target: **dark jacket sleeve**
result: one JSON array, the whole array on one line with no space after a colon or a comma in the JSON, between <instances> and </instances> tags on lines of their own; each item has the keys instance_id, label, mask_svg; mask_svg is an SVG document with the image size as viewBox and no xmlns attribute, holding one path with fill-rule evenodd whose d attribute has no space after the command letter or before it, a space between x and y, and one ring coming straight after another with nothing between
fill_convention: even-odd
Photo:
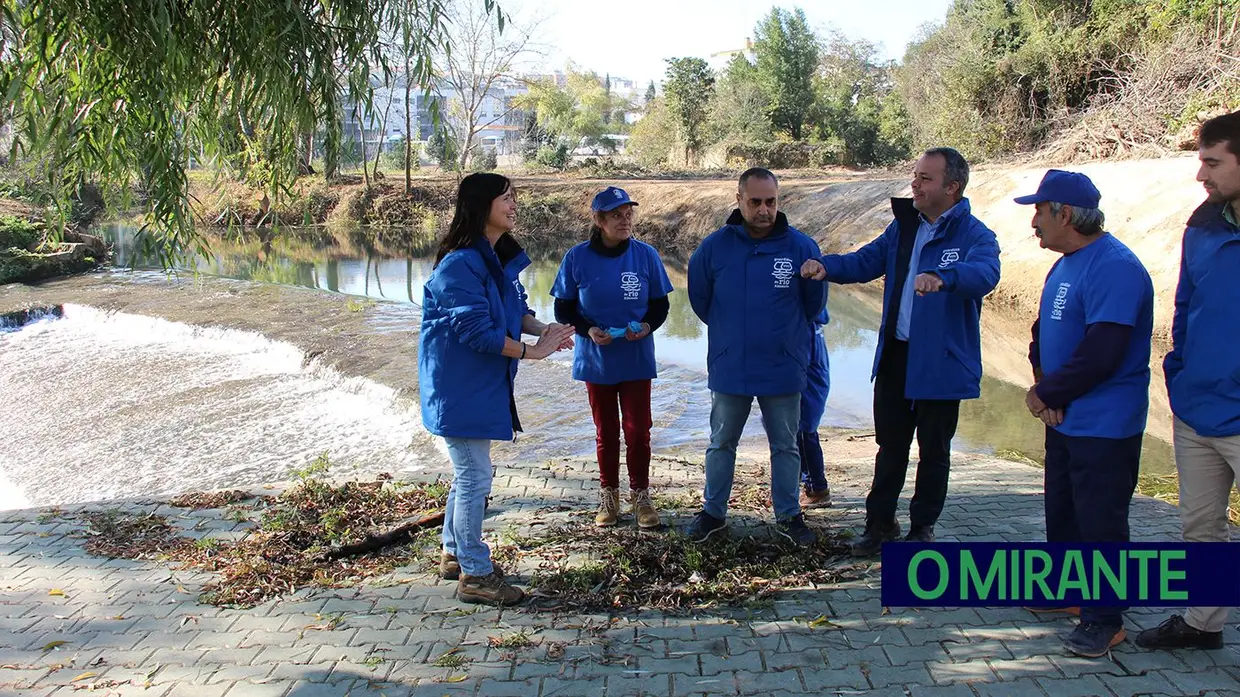
<instances>
[{"instance_id":1,"label":"dark jacket sleeve","mask_svg":"<svg viewBox=\"0 0 1240 697\"><path fill-rule=\"evenodd\" d=\"M1032 325L1031 332L1031 340L1028 357L1036 379L1039 375L1041 371L1040 346L1040 315Z\"/></svg>"},{"instance_id":2,"label":"dark jacket sleeve","mask_svg":"<svg viewBox=\"0 0 1240 697\"><path fill-rule=\"evenodd\" d=\"M649 325L652 333L660 328L666 321L670 308L670 303L669 296L648 300L648 309L641 321Z\"/></svg>"},{"instance_id":3,"label":"dark jacket sleeve","mask_svg":"<svg viewBox=\"0 0 1240 697\"><path fill-rule=\"evenodd\" d=\"M554 313L558 323L572 325L579 336L589 337L589 331L594 325L580 313L578 301L556 298L554 302Z\"/></svg>"},{"instance_id":4,"label":"dark jacket sleeve","mask_svg":"<svg viewBox=\"0 0 1240 697\"><path fill-rule=\"evenodd\" d=\"M1050 408L1061 409L1093 390L1113 375L1122 363L1130 343L1133 327L1115 323L1100 322L1088 326L1085 335L1067 362L1057 370L1043 378L1036 387L1036 395Z\"/></svg>"}]
</instances>

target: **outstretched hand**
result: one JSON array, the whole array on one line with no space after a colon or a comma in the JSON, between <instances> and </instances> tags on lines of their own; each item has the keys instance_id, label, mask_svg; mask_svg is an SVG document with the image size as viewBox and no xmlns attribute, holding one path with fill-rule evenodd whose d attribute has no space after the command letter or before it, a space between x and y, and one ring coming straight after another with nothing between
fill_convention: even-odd
<instances>
[{"instance_id":1,"label":"outstretched hand","mask_svg":"<svg viewBox=\"0 0 1240 697\"><path fill-rule=\"evenodd\" d=\"M800 273L801 277L812 280L821 281L826 279L826 271L822 263L815 259L808 259L803 263Z\"/></svg>"}]
</instances>

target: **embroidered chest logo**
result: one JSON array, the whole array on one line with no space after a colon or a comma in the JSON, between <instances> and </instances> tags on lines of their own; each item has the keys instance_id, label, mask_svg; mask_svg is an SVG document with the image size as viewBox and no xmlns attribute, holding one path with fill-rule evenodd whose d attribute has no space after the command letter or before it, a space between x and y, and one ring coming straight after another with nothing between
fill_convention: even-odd
<instances>
[{"instance_id":1,"label":"embroidered chest logo","mask_svg":"<svg viewBox=\"0 0 1240 697\"><path fill-rule=\"evenodd\" d=\"M775 258L774 261L772 274L775 278L774 285L775 288L789 288L791 279L794 274L794 266L792 260L787 258Z\"/></svg>"},{"instance_id":2,"label":"embroidered chest logo","mask_svg":"<svg viewBox=\"0 0 1240 697\"><path fill-rule=\"evenodd\" d=\"M635 272L622 272L620 279L620 285L623 292L623 300L638 300L642 286L640 277Z\"/></svg>"},{"instance_id":3,"label":"embroidered chest logo","mask_svg":"<svg viewBox=\"0 0 1240 697\"><path fill-rule=\"evenodd\" d=\"M960 248L951 248L943 251L940 263L939 264L939 268L945 268L951 264L959 261L960 257Z\"/></svg>"},{"instance_id":4,"label":"embroidered chest logo","mask_svg":"<svg viewBox=\"0 0 1240 697\"><path fill-rule=\"evenodd\" d=\"M1061 283L1058 288L1053 302L1051 314L1051 319L1056 320L1062 320L1063 314L1063 310L1066 306L1068 293L1072 283Z\"/></svg>"}]
</instances>

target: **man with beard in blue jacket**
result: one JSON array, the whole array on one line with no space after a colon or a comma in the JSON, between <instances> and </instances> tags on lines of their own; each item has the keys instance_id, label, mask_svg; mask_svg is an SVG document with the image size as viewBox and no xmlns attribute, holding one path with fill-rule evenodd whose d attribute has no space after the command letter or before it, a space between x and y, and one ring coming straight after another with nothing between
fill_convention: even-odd
<instances>
[{"instance_id":1,"label":"man with beard in blue jacket","mask_svg":"<svg viewBox=\"0 0 1240 697\"><path fill-rule=\"evenodd\" d=\"M759 404L771 454L771 498L779 533L801 546L811 544L816 537L805 524L797 495L801 468L797 438L801 395L806 386L814 321L826 304L826 284L798 276L797 268L820 253L816 242L789 225L785 215L778 211L778 184L773 172L754 167L740 175L737 206L725 226L708 236L693 254L689 262L688 293L693 311L708 327L708 376L712 395L711 442L706 454L703 508L685 532L699 542L726 528L726 512L733 484L736 449L755 397Z\"/></svg>"},{"instance_id":2,"label":"man with beard in blue jacket","mask_svg":"<svg viewBox=\"0 0 1240 697\"><path fill-rule=\"evenodd\" d=\"M855 252L805 262L801 271L803 277L840 283L866 283L884 276L884 300L880 334L872 375L875 384L874 415L878 451L873 482L866 503L866 528L851 550L854 556L870 556L880 551L882 542L897 539L902 531L896 517L899 496L905 483L911 444L916 434L920 454L914 494L910 503L910 530L905 540L927 542L934 540L934 527L943 509L948 485L951 443L957 426L960 400L979 398L981 373L980 316L983 298L995 288L1000 276L999 249L994 233L973 215L965 194L970 168L962 155L950 147L927 150L913 168L912 199L892 199L894 218L882 235Z\"/></svg>"},{"instance_id":3,"label":"man with beard in blue jacket","mask_svg":"<svg viewBox=\"0 0 1240 697\"><path fill-rule=\"evenodd\" d=\"M1182 242L1182 254L1172 327L1172 351L1165 357L1163 367L1174 420L1173 435L1179 486L1179 508L1184 542L1217 543L1229 542L1228 499L1240 475L1240 336L1240 111L1213 118L1202 125L1198 138L1199 170L1197 176L1209 197L1189 218ZM1184 615L1174 614L1158 626L1139 633L1135 643L1147 649L1221 649L1224 644L1223 631L1227 621L1228 607L1190 607Z\"/></svg>"}]
</instances>

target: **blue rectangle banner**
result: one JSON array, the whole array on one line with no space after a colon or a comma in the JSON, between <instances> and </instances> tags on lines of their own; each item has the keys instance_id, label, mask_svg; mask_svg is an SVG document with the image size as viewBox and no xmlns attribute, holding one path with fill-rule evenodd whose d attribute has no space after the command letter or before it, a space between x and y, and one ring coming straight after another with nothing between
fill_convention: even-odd
<instances>
[{"instance_id":1,"label":"blue rectangle banner","mask_svg":"<svg viewBox=\"0 0 1240 697\"><path fill-rule=\"evenodd\" d=\"M1075 544L1049 543L933 543L893 542L882 545L882 604L893 607L1006 606L1124 606L1133 607L1240 606L1240 543L1111 543Z\"/></svg>"}]
</instances>

